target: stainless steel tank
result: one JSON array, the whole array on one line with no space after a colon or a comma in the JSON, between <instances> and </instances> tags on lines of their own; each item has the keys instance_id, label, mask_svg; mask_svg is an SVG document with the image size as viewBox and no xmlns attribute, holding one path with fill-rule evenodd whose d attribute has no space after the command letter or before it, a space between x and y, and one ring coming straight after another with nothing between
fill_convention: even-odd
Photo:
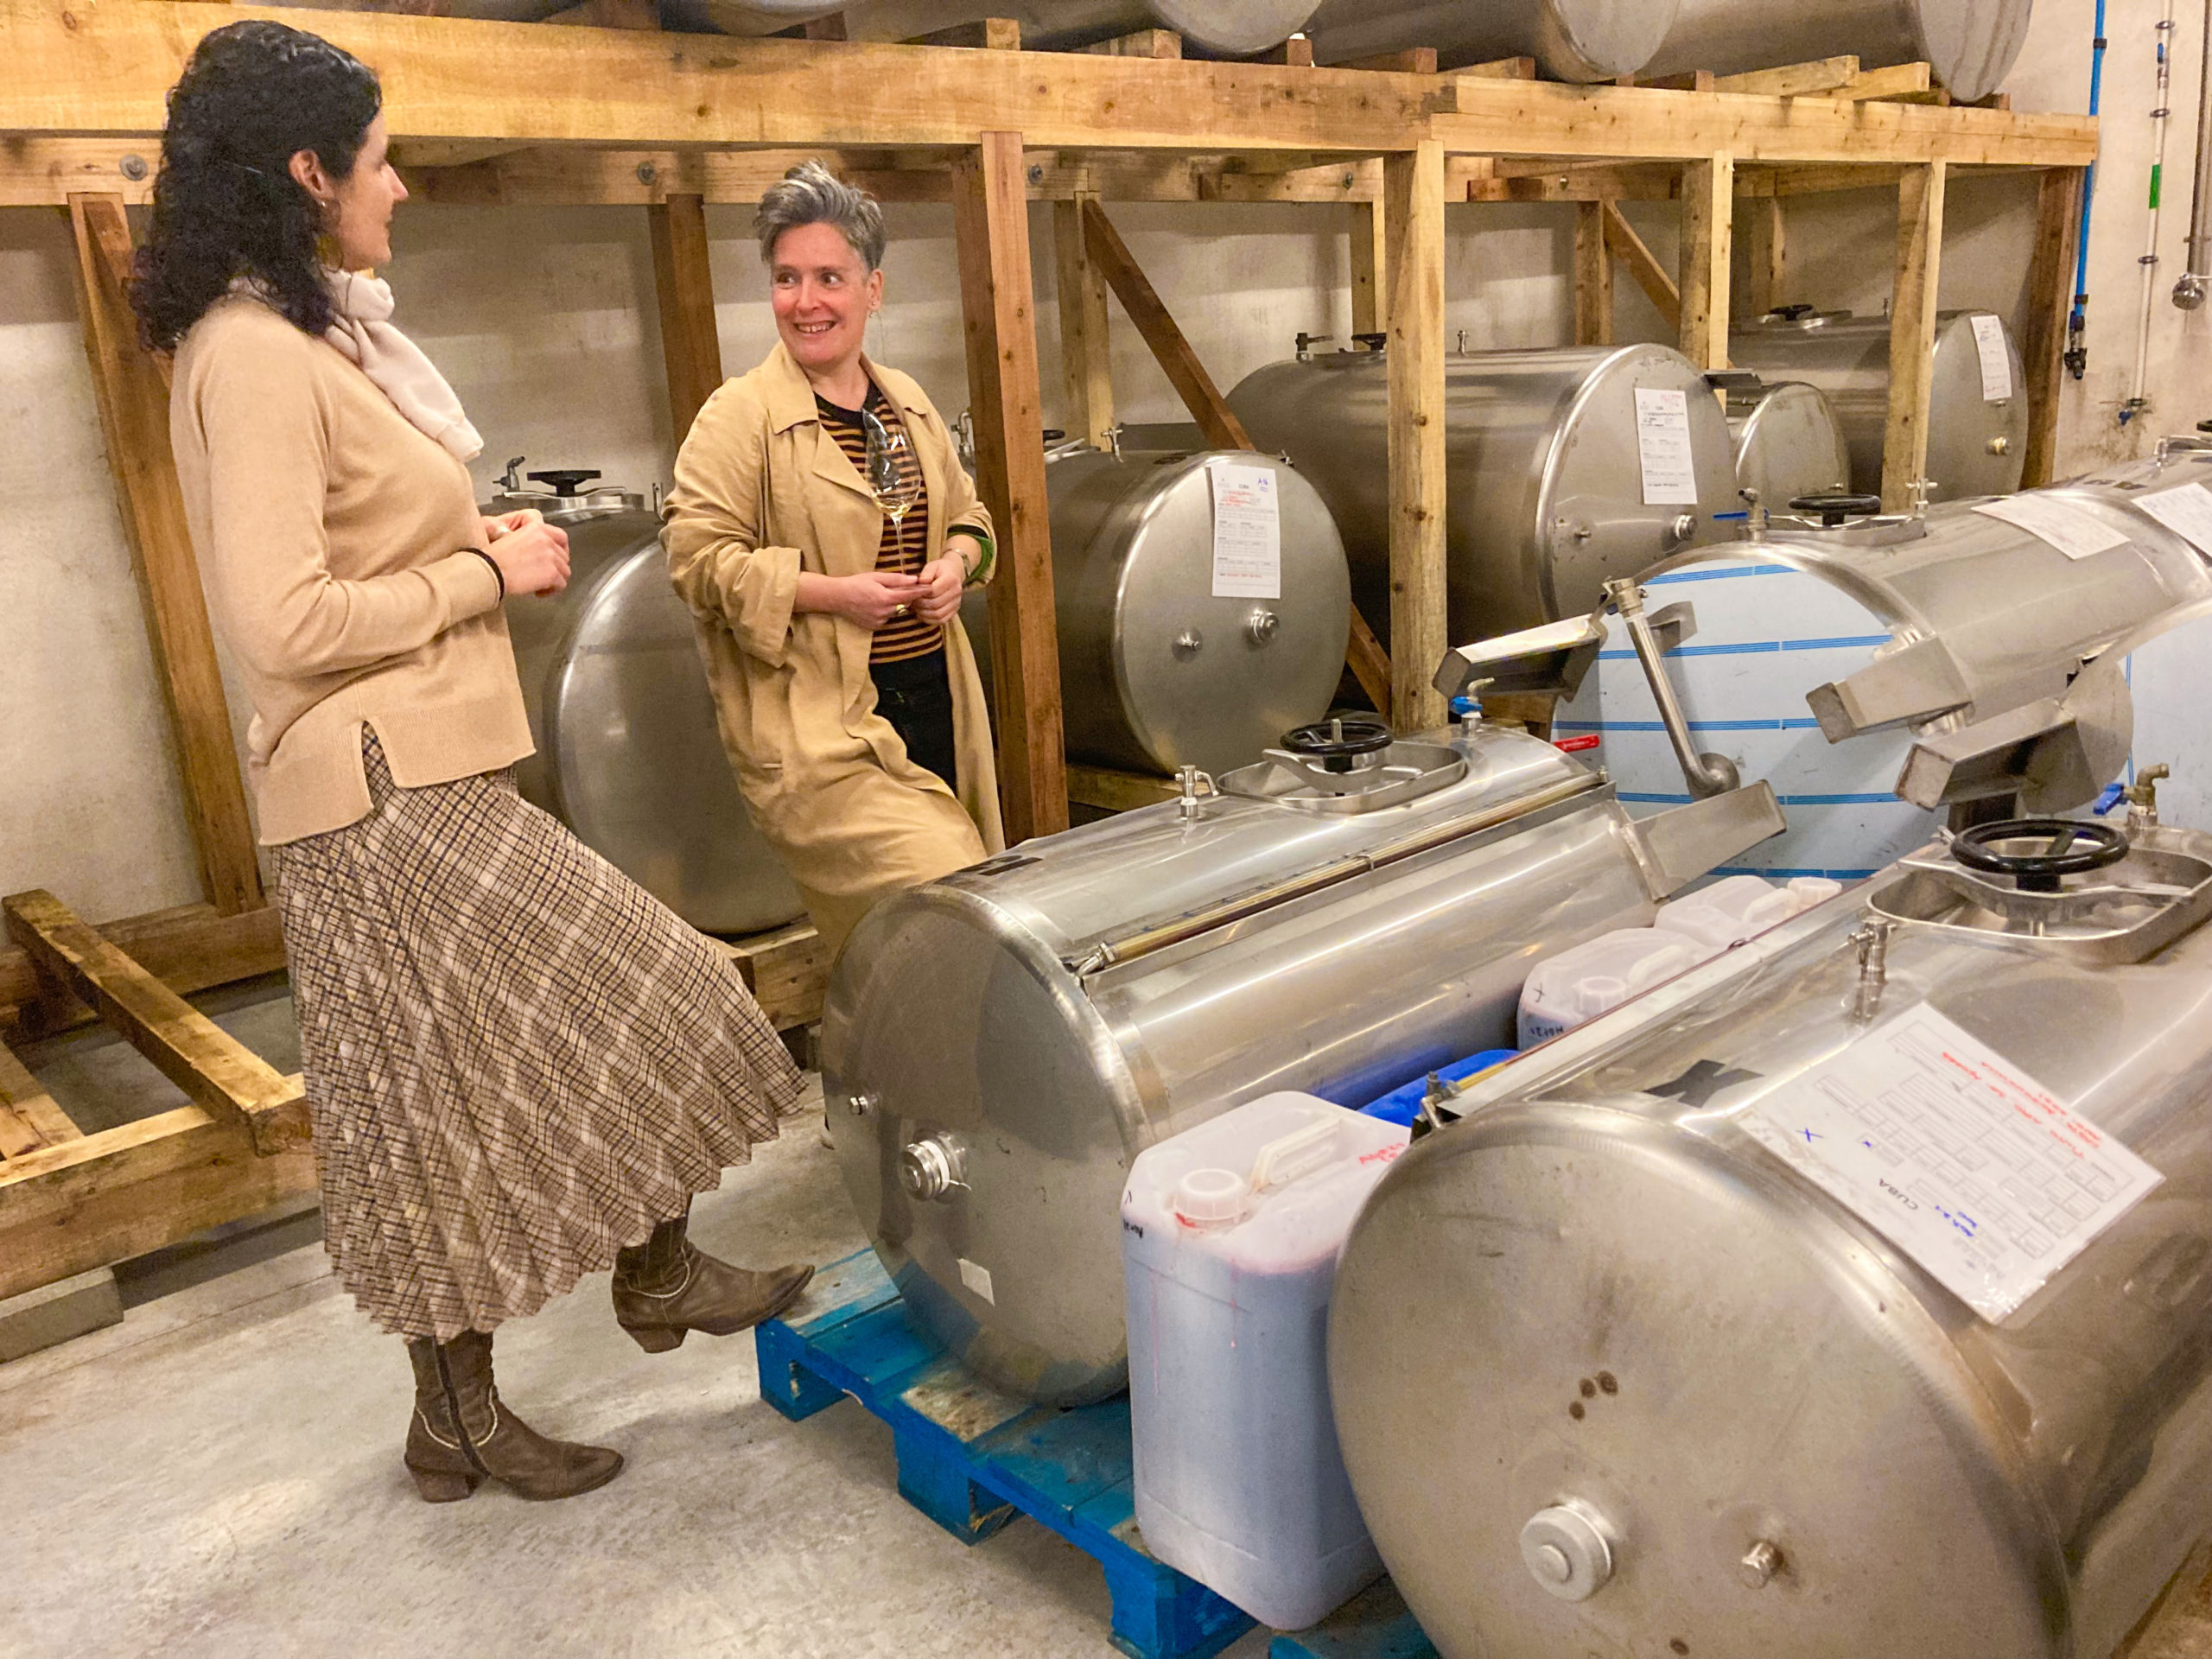
<instances>
[{"instance_id":1,"label":"stainless steel tank","mask_svg":"<svg viewBox=\"0 0 2212 1659\"><path fill-rule=\"evenodd\" d=\"M508 491L485 505L487 514L534 506L569 535L571 582L559 596L511 603L507 619L537 752L516 767L520 791L693 925L710 933L742 934L778 926L804 913L798 893L747 816L721 747L689 610L670 587L656 518L639 495L608 488L583 492L595 472L546 473L550 492Z\"/></svg>"},{"instance_id":2,"label":"stainless steel tank","mask_svg":"<svg viewBox=\"0 0 2212 1659\"><path fill-rule=\"evenodd\" d=\"M861 0L843 7L849 37L861 40L899 41L989 17L1009 17L1020 22L1025 48L1059 48L1085 45L1155 27L1175 31L1197 52L1223 57L1250 56L1278 45L1304 27L1318 0Z\"/></svg>"},{"instance_id":3,"label":"stainless steel tank","mask_svg":"<svg viewBox=\"0 0 2212 1659\"><path fill-rule=\"evenodd\" d=\"M1510 1039L1520 986L1533 961L1601 931L1649 918L1654 899L1781 826L1763 785L1685 809L1687 816L1631 825L1603 777L1529 735L1479 727L1392 742L1378 725L1343 772L1290 750L1223 778L1221 794L1166 803L1024 844L995 860L883 901L861 921L839 957L824 1006L822 1065L830 1128L851 1198L912 1319L995 1386L1060 1404L1104 1398L1126 1380L1117 1204L1128 1163L1144 1147L1273 1090L1297 1089L1358 1103L1449 1059Z\"/></svg>"},{"instance_id":4,"label":"stainless steel tank","mask_svg":"<svg viewBox=\"0 0 2212 1659\"><path fill-rule=\"evenodd\" d=\"M1726 534L1713 515L1738 512L1732 446L1724 416L1703 375L1679 353L1657 345L1557 349L1453 354L1446 362L1448 630L1452 639L1480 639L1590 610L1607 578L1633 574L1682 549ZM1230 404L1261 448L1286 454L1329 506L1351 560L1353 595L1363 615L1387 641L1389 617L1387 354L1364 350L1313 355L1262 367L1229 393ZM1639 422L1639 391L1679 397L1676 430L1656 433ZM1672 437L1688 447L1688 488L1666 488L1666 458L1645 443Z\"/></svg>"},{"instance_id":5,"label":"stainless steel tank","mask_svg":"<svg viewBox=\"0 0 2212 1659\"><path fill-rule=\"evenodd\" d=\"M1702 69L1731 73L1848 54L1858 56L1863 69L1927 60L1936 80L1961 101L1974 101L1998 91L2024 45L2033 0L1844 0L1809 6L1800 0L1680 0L1673 25L1648 65L1654 77Z\"/></svg>"},{"instance_id":6,"label":"stainless steel tank","mask_svg":"<svg viewBox=\"0 0 2212 1659\"><path fill-rule=\"evenodd\" d=\"M1335 1422L1363 1512L1396 1585L1444 1659L1573 1659L1691 1653L1777 1659L2089 1659L2111 1654L2212 1529L2212 836L2148 828L2112 867L2044 879L1972 869L1942 843L1478 1082L1384 1179L1354 1230L1335 1287L1329 1342ZM1984 849L2012 860L2053 850L2050 827L2028 838L2007 828Z\"/></svg>"},{"instance_id":7,"label":"stainless steel tank","mask_svg":"<svg viewBox=\"0 0 2212 1659\"><path fill-rule=\"evenodd\" d=\"M1216 772L1248 760L1282 732L1325 714L1341 677L1349 624L1350 582L1343 546L1325 506L1301 474L1272 457L1240 452L1104 452L1077 443L1049 452L1047 469L1065 744L1071 757L1100 766L1171 774L1185 764ZM1260 468L1273 482L1279 528L1279 563L1274 596L1216 593L1212 462ZM987 680L989 675L988 607L979 591L962 611Z\"/></svg>"},{"instance_id":8,"label":"stainless steel tank","mask_svg":"<svg viewBox=\"0 0 2212 1659\"><path fill-rule=\"evenodd\" d=\"M1935 333L1926 475L1941 502L2016 492L2022 482L2029 410L2022 361L2009 330L1993 314L1961 311L1942 314ZM1827 397L1842 425L1851 459L1851 489L1872 494L1880 491L1889 390L1889 320L1789 306L1730 336L1731 363L1768 378L1809 383ZM1977 320L1991 342L1986 350L1976 333Z\"/></svg>"},{"instance_id":9,"label":"stainless steel tank","mask_svg":"<svg viewBox=\"0 0 2212 1659\"><path fill-rule=\"evenodd\" d=\"M1531 54L1551 79L1579 82L1604 81L1641 72L1667 38L1681 0L1325 0L1309 28L1319 61L1338 61L1415 47L1436 47L1443 67Z\"/></svg>"},{"instance_id":10,"label":"stainless steel tank","mask_svg":"<svg viewBox=\"0 0 2212 1659\"><path fill-rule=\"evenodd\" d=\"M661 0L663 27L744 35L769 35L836 14L842 7L818 0ZM570 8L575 0L440 0L438 15L506 22L539 22ZM310 9L354 10L350 0L275 0L275 3Z\"/></svg>"},{"instance_id":11,"label":"stainless steel tank","mask_svg":"<svg viewBox=\"0 0 2212 1659\"><path fill-rule=\"evenodd\" d=\"M1758 501L1771 510L1783 510L1793 497L1848 490L1851 464L1840 423L1825 394L1807 384L1785 381L1729 391L1726 414L1736 454L1735 474L1738 492L1755 491Z\"/></svg>"}]
</instances>

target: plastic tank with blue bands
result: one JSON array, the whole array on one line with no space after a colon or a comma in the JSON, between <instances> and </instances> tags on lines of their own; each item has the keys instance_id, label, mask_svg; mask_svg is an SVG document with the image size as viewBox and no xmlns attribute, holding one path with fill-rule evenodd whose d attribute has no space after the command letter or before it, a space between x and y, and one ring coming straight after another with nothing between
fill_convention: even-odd
<instances>
[{"instance_id":1,"label":"plastic tank with blue bands","mask_svg":"<svg viewBox=\"0 0 2212 1659\"><path fill-rule=\"evenodd\" d=\"M1361 1114L1403 1126L1412 1126L1418 1116L1429 1083L1426 1075L1377 1097L1360 1109ZM1484 1051L1437 1069L1433 1075L1445 1083L1455 1083L1490 1070L1517 1057L1518 1049L1498 1048Z\"/></svg>"}]
</instances>

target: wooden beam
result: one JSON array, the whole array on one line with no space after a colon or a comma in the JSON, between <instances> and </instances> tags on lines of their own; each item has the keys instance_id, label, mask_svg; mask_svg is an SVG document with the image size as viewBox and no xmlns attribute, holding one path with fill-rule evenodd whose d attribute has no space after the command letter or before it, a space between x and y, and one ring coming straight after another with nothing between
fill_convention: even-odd
<instances>
[{"instance_id":1,"label":"wooden beam","mask_svg":"<svg viewBox=\"0 0 2212 1659\"><path fill-rule=\"evenodd\" d=\"M1679 349L1702 370L1727 368L1733 232L1733 162L1723 153L1707 161L1691 163L1683 169L1679 289Z\"/></svg>"},{"instance_id":2,"label":"wooden beam","mask_svg":"<svg viewBox=\"0 0 2212 1659\"><path fill-rule=\"evenodd\" d=\"M709 261L703 195L681 193L649 207L650 235L673 441L680 446L703 403L721 385L724 378Z\"/></svg>"},{"instance_id":3,"label":"wooden beam","mask_svg":"<svg viewBox=\"0 0 2212 1659\"><path fill-rule=\"evenodd\" d=\"M1455 76L1503 79L1534 80L1538 73L1534 56L1522 55L1459 67L1452 72Z\"/></svg>"},{"instance_id":4,"label":"wooden beam","mask_svg":"<svg viewBox=\"0 0 2212 1659\"><path fill-rule=\"evenodd\" d=\"M1291 36L1279 46L1260 55L1259 61L1299 67L1313 67L1315 62L1312 40L1302 33Z\"/></svg>"},{"instance_id":5,"label":"wooden beam","mask_svg":"<svg viewBox=\"0 0 2212 1659\"><path fill-rule=\"evenodd\" d=\"M582 3L573 5L542 19L544 22L577 26L636 30L657 30L661 27L658 0L582 0Z\"/></svg>"},{"instance_id":6,"label":"wooden beam","mask_svg":"<svg viewBox=\"0 0 2212 1659\"><path fill-rule=\"evenodd\" d=\"M99 932L181 995L273 972L285 965L278 912L268 906L225 917L203 902L101 925ZM22 950L0 948L0 1016L14 1009L13 1021L22 1037L38 1037L93 1020L98 1016L66 990L49 987Z\"/></svg>"},{"instance_id":7,"label":"wooden beam","mask_svg":"<svg viewBox=\"0 0 2212 1659\"><path fill-rule=\"evenodd\" d=\"M1382 196L1379 188L1372 199L1353 205L1349 243L1352 331L1355 334L1386 333L1388 327L1388 289L1384 262L1385 238Z\"/></svg>"},{"instance_id":8,"label":"wooden beam","mask_svg":"<svg viewBox=\"0 0 2212 1659\"><path fill-rule=\"evenodd\" d=\"M14 1160L45 1147L79 1138L81 1132L12 1052L0 1045L0 1158Z\"/></svg>"},{"instance_id":9,"label":"wooden beam","mask_svg":"<svg viewBox=\"0 0 2212 1659\"><path fill-rule=\"evenodd\" d=\"M2063 356L2066 319L2070 308L2083 174L2077 168L2048 170L2039 181L2037 226L2028 282L2026 316L2020 342L2029 415L2022 487L2037 488L2051 482L2056 472L2057 433L2063 376Z\"/></svg>"},{"instance_id":10,"label":"wooden beam","mask_svg":"<svg viewBox=\"0 0 2212 1659\"><path fill-rule=\"evenodd\" d=\"M1414 47L1396 51L1332 62L1331 67L1361 71L1434 75L1438 68L1438 52L1434 47Z\"/></svg>"},{"instance_id":11,"label":"wooden beam","mask_svg":"<svg viewBox=\"0 0 2212 1659\"><path fill-rule=\"evenodd\" d=\"M1211 448L1252 448L1249 437L1096 199L1088 197L1078 204L1089 255L1201 429Z\"/></svg>"},{"instance_id":12,"label":"wooden beam","mask_svg":"<svg viewBox=\"0 0 2212 1659\"><path fill-rule=\"evenodd\" d=\"M1115 403L1110 369L1109 332L1106 280L1091 257L1084 226L1084 202L1096 203L1096 196L1086 194L1052 205L1059 325L1068 429L1096 447L1109 448L1115 423Z\"/></svg>"},{"instance_id":13,"label":"wooden beam","mask_svg":"<svg viewBox=\"0 0 2212 1659\"><path fill-rule=\"evenodd\" d=\"M779 1031L810 1024L820 1019L831 964L830 952L810 923L799 922L762 934L727 941L711 940L736 963L758 1005Z\"/></svg>"},{"instance_id":14,"label":"wooden beam","mask_svg":"<svg viewBox=\"0 0 2212 1659\"><path fill-rule=\"evenodd\" d=\"M1850 102L1909 99L1933 92L1930 66L1923 61L1864 71L1835 93L1838 98Z\"/></svg>"},{"instance_id":15,"label":"wooden beam","mask_svg":"<svg viewBox=\"0 0 2212 1659\"><path fill-rule=\"evenodd\" d=\"M1117 813L1175 799L1180 792L1177 783L1166 778L1072 764L1068 770L1068 789L1071 804Z\"/></svg>"},{"instance_id":16,"label":"wooden beam","mask_svg":"<svg viewBox=\"0 0 2212 1659\"><path fill-rule=\"evenodd\" d=\"M1738 192L1741 197L1780 197L1894 189L1904 171L1901 166L1878 163L1859 165L1827 164L1737 168Z\"/></svg>"},{"instance_id":17,"label":"wooden beam","mask_svg":"<svg viewBox=\"0 0 2212 1659\"><path fill-rule=\"evenodd\" d=\"M1662 77L1635 78L1635 84L1648 87L1670 91L1709 93L1715 90L1716 77L1711 70L1694 70Z\"/></svg>"},{"instance_id":18,"label":"wooden beam","mask_svg":"<svg viewBox=\"0 0 2212 1659\"><path fill-rule=\"evenodd\" d=\"M1162 29L1146 29L1119 37L1086 46L1078 49L1088 54L1139 59L1155 61L1178 61L1183 58L1183 37L1177 32Z\"/></svg>"},{"instance_id":19,"label":"wooden beam","mask_svg":"<svg viewBox=\"0 0 2212 1659\"><path fill-rule=\"evenodd\" d=\"M1787 236L1785 199L1778 195L1742 199L1748 229L1747 257L1748 276L1742 313L1747 319L1755 320L1788 301L1786 275Z\"/></svg>"},{"instance_id":20,"label":"wooden beam","mask_svg":"<svg viewBox=\"0 0 2212 1659\"><path fill-rule=\"evenodd\" d=\"M41 889L0 900L9 934L43 971L65 982L194 1102L219 1117L232 1116L249 1128L255 1149L265 1156L307 1143L310 1135L307 1107L300 1078L283 1076Z\"/></svg>"},{"instance_id":21,"label":"wooden beam","mask_svg":"<svg viewBox=\"0 0 2212 1659\"><path fill-rule=\"evenodd\" d=\"M1849 86L1860 74L1860 60L1853 54L1838 56L1716 77L1712 90L1738 94L1790 97L1825 94Z\"/></svg>"},{"instance_id":22,"label":"wooden beam","mask_svg":"<svg viewBox=\"0 0 2212 1659\"><path fill-rule=\"evenodd\" d=\"M1585 346L1610 346L1613 340L1612 259L1606 243L1605 216L1610 204L1601 201L1578 203L1574 248L1575 344Z\"/></svg>"},{"instance_id":23,"label":"wooden beam","mask_svg":"<svg viewBox=\"0 0 2212 1659\"><path fill-rule=\"evenodd\" d=\"M1272 65L1055 54L1050 76L1036 73L1032 54L954 54L902 45L669 34L318 10L315 30L382 70L386 120L393 137L639 148L967 145L980 130L1020 130L1037 147L1158 148L1205 154L1235 131L1241 147L1378 155L1426 137L1462 154L1697 160L1726 149L1742 162L1987 162L2033 167L2085 165L2095 158L2094 122L2072 116L1572 86L1470 74L1438 77ZM64 8L42 0L0 0L0 134L151 137L163 126L165 97L199 38L220 23L255 16L297 22L296 10L153 0L88 0ZM485 64L501 66L497 86L486 83Z\"/></svg>"},{"instance_id":24,"label":"wooden beam","mask_svg":"<svg viewBox=\"0 0 2212 1659\"><path fill-rule=\"evenodd\" d=\"M910 40L909 44L963 48L1015 51L1020 49L1020 26L1018 20L1010 18L984 18L931 32Z\"/></svg>"},{"instance_id":25,"label":"wooden beam","mask_svg":"<svg viewBox=\"0 0 2212 1659\"><path fill-rule=\"evenodd\" d=\"M1021 135L1015 132L984 132L980 145L955 168L955 219L979 488L995 523L999 571L988 591L995 689L998 703L998 761L1007 837L1009 843L1065 828L1068 820L1055 605Z\"/></svg>"},{"instance_id":26,"label":"wooden beam","mask_svg":"<svg viewBox=\"0 0 2212 1659\"><path fill-rule=\"evenodd\" d=\"M1946 188L1946 166L1938 162L1907 171L1901 183L1891 332L1889 407L1885 429L1881 493L1885 511L1901 512L1912 503L1915 484L1925 476L1932 376L1932 355Z\"/></svg>"},{"instance_id":27,"label":"wooden beam","mask_svg":"<svg viewBox=\"0 0 2212 1659\"><path fill-rule=\"evenodd\" d=\"M117 194L78 194L69 199L77 254L73 267L77 296L105 446L177 751L188 820L206 896L220 912L232 912L264 903L255 844L207 606L187 524L170 446L168 392L163 377L138 344L137 324L116 273L129 267L131 245L123 201Z\"/></svg>"},{"instance_id":28,"label":"wooden beam","mask_svg":"<svg viewBox=\"0 0 2212 1659\"><path fill-rule=\"evenodd\" d=\"M1412 150L1391 155L1385 161L1385 239L1389 343L1388 364L1390 614L1393 681L1389 720L1402 732L1442 725L1448 711L1431 679L1447 647L1444 298L1444 156L1441 144L1425 139Z\"/></svg>"},{"instance_id":29,"label":"wooden beam","mask_svg":"<svg viewBox=\"0 0 2212 1659\"><path fill-rule=\"evenodd\" d=\"M1612 202L1601 203L1605 245L1615 258L1620 261L1660 313L1664 324L1670 332L1680 334L1682 311L1679 292L1674 281Z\"/></svg>"},{"instance_id":30,"label":"wooden beam","mask_svg":"<svg viewBox=\"0 0 2212 1659\"><path fill-rule=\"evenodd\" d=\"M260 1213L316 1185L315 1160L306 1149L260 1157L245 1125L192 1104L32 1153L0 1166L0 1299L180 1242L206 1229Z\"/></svg>"},{"instance_id":31,"label":"wooden beam","mask_svg":"<svg viewBox=\"0 0 2212 1659\"><path fill-rule=\"evenodd\" d=\"M1356 603L1351 606L1345 664L1375 709L1387 716L1392 696L1392 672L1390 657Z\"/></svg>"}]
</instances>

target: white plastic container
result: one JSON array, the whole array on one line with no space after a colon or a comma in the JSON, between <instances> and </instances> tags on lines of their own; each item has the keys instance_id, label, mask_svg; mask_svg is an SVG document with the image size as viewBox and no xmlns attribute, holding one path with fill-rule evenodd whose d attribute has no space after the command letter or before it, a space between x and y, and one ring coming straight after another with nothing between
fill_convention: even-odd
<instances>
[{"instance_id":1,"label":"white plastic container","mask_svg":"<svg viewBox=\"0 0 2212 1659\"><path fill-rule=\"evenodd\" d=\"M1754 874L1731 876L1661 907L1654 923L1658 929L1679 932L1700 941L1716 952L1726 950L1841 893L1841 882L1821 877L1796 877L1778 887Z\"/></svg>"},{"instance_id":2,"label":"white plastic container","mask_svg":"<svg viewBox=\"0 0 2212 1659\"><path fill-rule=\"evenodd\" d=\"M1341 1247L1370 1191L1408 1142L1408 1130L1300 1093L1270 1094L1145 1150L1133 1164L1122 1201L1136 1517L1148 1550L1273 1628L1296 1630L1315 1623L1382 1573L1342 1463L1329 1402L1325 1346L1327 1307Z\"/></svg>"},{"instance_id":3,"label":"white plastic container","mask_svg":"<svg viewBox=\"0 0 2212 1659\"><path fill-rule=\"evenodd\" d=\"M1518 1044L1524 1051L1607 1012L1645 989L1715 955L1718 950L1686 932L1640 928L1613 931L1562 951L1540 963L1523 985L1517 1018Z\"/></svg>"}]
</instances>

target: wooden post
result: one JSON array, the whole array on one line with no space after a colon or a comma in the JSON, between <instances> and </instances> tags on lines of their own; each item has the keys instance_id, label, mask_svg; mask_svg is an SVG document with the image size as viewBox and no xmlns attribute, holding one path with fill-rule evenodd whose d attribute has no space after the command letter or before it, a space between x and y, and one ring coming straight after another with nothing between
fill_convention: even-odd
<instances>
[{"instance_id":1,"label":"wooden post","mask_svg":"<svg viewBox=\"0 0 2212 1659\"><path fill-rule=\"evenodd\" d=\"M681 445L704 401L723 383L723 368L715 307L702 194L675 193L647 207L674 443Z\"/></svg>"},{"instance_id":2,"label":"wooden post","mask_svg":"<svg viewBox=\"0 0 2212 1659\"><path fill-rule=\"evenodd\" d=\"M1384 333L1388 327L1388 302L1384 260L1385 232L1383 225L1384 204L1379 198L1353 204L1350 247L1352 332L1356 334Z\"/></svg>"},{"instance_id":3,"label":"wooden post","mask_svg":"<svg viewBox=\"0 0 2212 1659\"><path fill-rule=\"evenodd\" d=\"M1147 346L1201 429L1209 448L1250 449L1251 441L1185 337L1104 213L1096 195L1078 203L1089 257L1122 304Z\"/></svg>"},{"instance_id":4,"label":"wooden post","mask_svg":"<svg viewBox=\"0 0 2212 1659\"><path fill-rule=\"evenodd\" d=\"M1681 243L1679 270L1680 349L1701 370L1717 370L1727 367L1734 188L1732 158L1726 153L1684 166L1681 187Z\"/></svg>"},{"instance_id":5,"label":"wooden post","mask_svg":"<svg viewBox=\"0 0 2212 1659\"><path fill-rule=\"evenodd\" d=\"M1111 378L1106 281L1090 256L1084 228L1084 203L1097 201L1096 193L1078 191L1072 199L1052 203L1061 343L1070 432L1102 448L1109 446L1115 421L1114 396Z\"/></svg>"},{"instance_id":6,"label":"wooden post","mask_svg":"<svg viewBox=\"0 0 2212 1659\"><path fill-rule=\"evenodd\" d=\"M1578 203L1574 248L1575 344L1581 346L1610 346L1613 339L1612 262L1605 241L1605 215L1608 205L1599 200Z\"/></svg>"},{"instance_id":7,"label":"wooden post","mask_svg":"<svg viewBox=\"0 0 2212 1659\"><path fill-rule=\"evenodd\" d=\"M1889 408L1885 438L1881 497L1885 512L1904 511L1912 503L1914 484L1924 477L1932 377L1932 354L1948 164L1938 162L1906 168L1901 179L1891 338Z\"/></svg>"},{"instance_id":8,"label":"wooden post","mask_svg":"<svg viewBox=\"0 0 2212 1659\"><path fill-rule=\"evenodd\" d=\"M2031 489L2050 483L2056 472L2056 443L2061 390L2063 385L2063 349L2072 290L2083 173L2076 168L2044 171L2039 185L2037 232L2030 272L2026 317L2021 341L2029 417L2022 486Z\"/></svg>"},{"instance_id":9,"label":"wooden post","mask_svg":"<svg viewBox=\"0 0 2212 1659\"><path fill-rule=\"evenodd\" d=\"M1786 199L1777 194L1747 199L1744 205L1749 218L1748 274L1744 310L1747 319L1754 321L1789 301L1786 277Z\"/></svg>"},{"instance_id":10,"label":"wooden post","mask_svg":"<svg viewBox=\"0 0 2212 1659\"><path fill-rule=\"evenodd\" d=\"M75 287L104 438L172 728L204 892L217 912L230 915L266 902L208 614L186 520L170 444L166 377L142 348L123 284L132 257L130 238L120 195L73 193L67 200L76 245Z\"/></svg>"},{"instance_id":11,"label":"wooden post","mask_svg":"<svg viewBox=\"0 0 2212 1659\"><path fill-rule=\"evenodd\" d=\"M1390 612L1392 677L1390 720L1402 732L1443 724L1446 704L1431 680L1447 648L1444 297L1444 152L1440 142L1423 139L1413 150L1385 157L1383 268L1388 276L1389 357L1388 362Z\"/></svg>"},{"instance_id":12,"label":"wooden post","mask_svg":"<svg viewBox=\"0 0 2212 1659\"><path fill-rule=\"evenodd\" d=\"M1022 143L1018 132L983 132L977 148L962 156L953 169L953 200L979 487L996 525L999 572L989 590L995 685L999 709L998 767L1008 842L1065 829L1068 817L1055 612Z\"/></svg>"}]
</instances>

